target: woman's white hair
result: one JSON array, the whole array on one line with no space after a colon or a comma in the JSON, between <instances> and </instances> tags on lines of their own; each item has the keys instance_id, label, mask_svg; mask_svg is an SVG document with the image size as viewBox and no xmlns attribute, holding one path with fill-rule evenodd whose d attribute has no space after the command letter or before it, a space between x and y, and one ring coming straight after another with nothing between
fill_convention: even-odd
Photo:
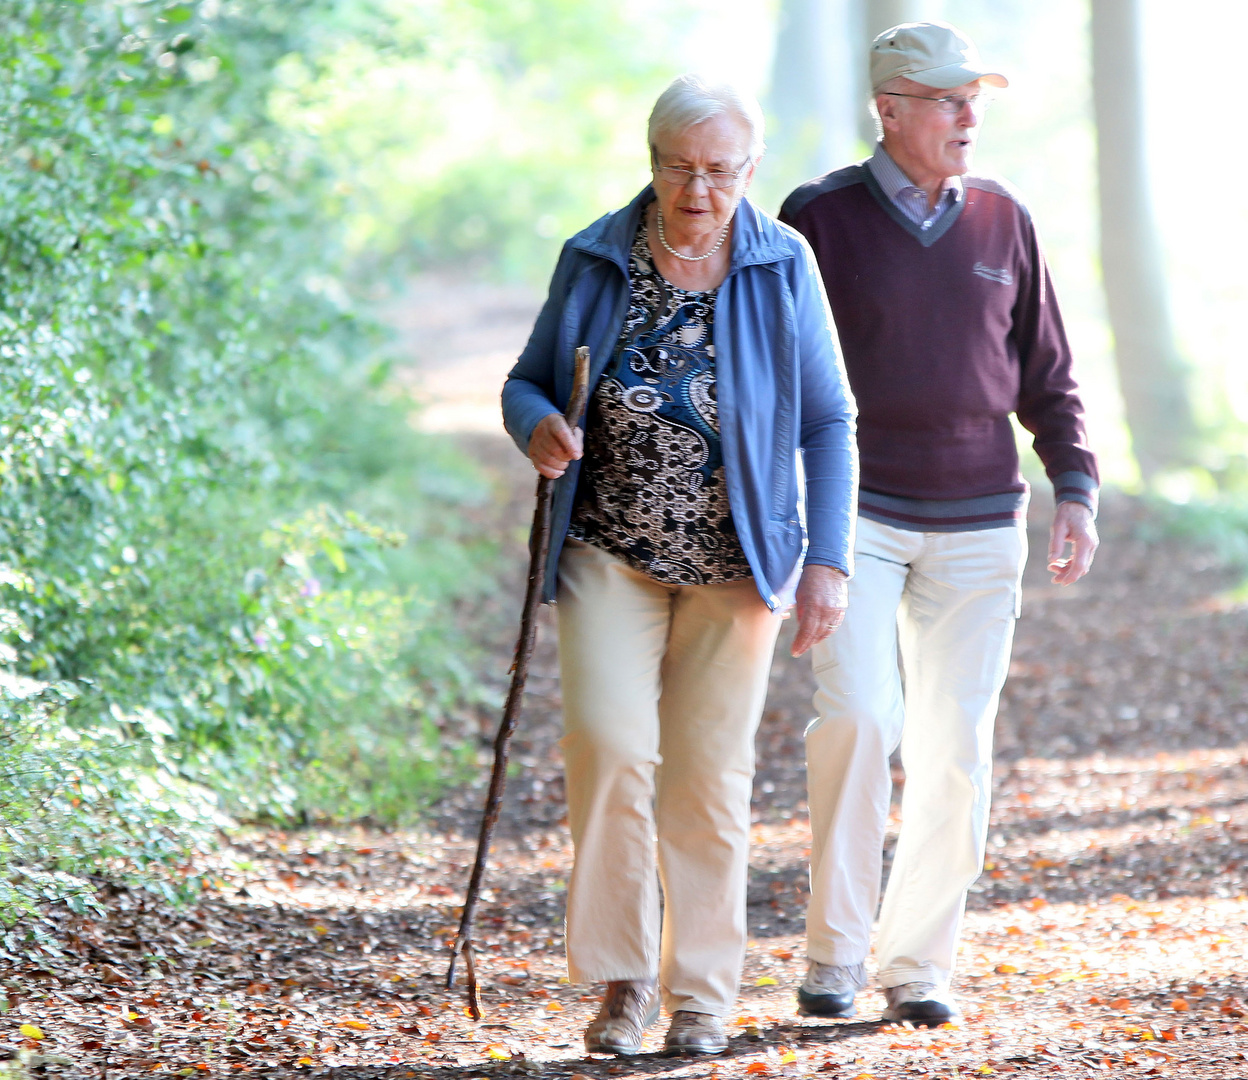
<instances>
[{"instance_id":1,"label":"woman's white hair","mask_svg":"<svg viewBox=\"0 0 1248 1080\"><path fill-rule=\"evenodd\" d=\"M729 83L713 83L696 74L686 74L676 77L659 96L650 115L648 125L648 140L652 156L657 152L659 138L675 135L695 125L723 114L728 114L740 120L749 135L749 160L758 161L764 150L764 117L761 107L755 98Z\"/></svg>"}]
</instances>

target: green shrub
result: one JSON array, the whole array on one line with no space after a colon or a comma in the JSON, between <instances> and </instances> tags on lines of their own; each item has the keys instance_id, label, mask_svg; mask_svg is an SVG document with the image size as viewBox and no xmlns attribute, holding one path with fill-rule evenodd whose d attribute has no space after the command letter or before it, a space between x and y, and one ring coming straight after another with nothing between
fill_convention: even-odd
<instances>
[{"instance_id":1,"label":"green shrub","mask_svg":"<svg viewBox=\"0 0 1248 1080\"><path fill-rule=\"evenodd\" d=\"M307 2L190 5L160 0L0 0L0 290L0 665L5 669L0 814L13 831L0 847L0 915L48 898L61 885L79 896L91 872L147 879L176 896L177 866L223 812L253 816L368 814L390 820L412 813L431 792L442 760L435 726L440 711L475 693L446 627L425 626L434 604L478 586L468 551L448 570L428 567L427 552L448 553L461 539L454 507L483 497L480 479L410 431L407 403L387 388L375 332L351 313L334 281L341 269L330 183L312 142L288 134L267 113L273 78L283 56L316 57L315 29L332 5Z\"/></svg>"}]
</instances>

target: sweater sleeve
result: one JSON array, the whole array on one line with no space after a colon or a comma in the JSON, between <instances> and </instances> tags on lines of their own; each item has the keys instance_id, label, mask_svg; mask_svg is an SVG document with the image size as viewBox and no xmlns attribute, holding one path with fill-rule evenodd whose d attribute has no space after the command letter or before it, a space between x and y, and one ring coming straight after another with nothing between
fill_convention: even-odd
<instances>
[{"instance_id":1,"label":"sweater sleeve","mask_svg":"<svg viewBox=\"0 0 1248 1080\"><path fill-rule=\"evenodd\" d=\"M790 263L794 269L793 289L800 368L800 438L805 476L808 544L805 563L835 567L850 577L853 571L853 541L858 473L855 434L856 410L843 363L836 349L832 318L822 279L812 251L803 239L801 254Z\"/></svg>"},{"instance_id":2,"label":"sweater sleeve","mask_svg":"<svg viewBox=\"0 0 1248 1080\"><path fill-rule=\"evenodd\" d=\"M1019 293L1014 312L1014 335L1021 368L1020 391L1016 412L1021 425L1033 435L1033 445L1054 487L1056 501L1079 501L1096 513L1099 476L1096 460L1087 443L1083 405L1072 373L1072 356L1046 262L1031 220L1023 219L1025 254L1020 274Z\"/></svg>"}]
</instances>

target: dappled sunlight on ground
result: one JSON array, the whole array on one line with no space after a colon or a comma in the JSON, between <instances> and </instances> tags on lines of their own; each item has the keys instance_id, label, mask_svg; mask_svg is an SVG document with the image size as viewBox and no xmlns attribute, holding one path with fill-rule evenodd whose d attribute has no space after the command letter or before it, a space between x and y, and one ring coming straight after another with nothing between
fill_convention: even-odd
<instances>
[{"instance_id":1,"label":"dappled sunlight on ground","mask_svg":"<svg viewBox=\"0 0 1248 1080\"><path fill-rule=\"evenodd\" d=\"M446 964L472 859L498 710L485 704L457 717L446 738L467 739L476 766L437 803L424 829L387 832L357 828L242 833L200 867L212 883L198 905L178 913L139 893L108 892L105 918L55 914L44 924L64 950L6 975L8 1009L0 1018L0 1043L66 1061L62 1075L302 1075L469 1080L483 1076L737 1078L827 1075L834 1078L1179 1076L1207 1080L1248 1076L1244 956L1248 949L1248 674L1243 661L1248 624L1239 575L1188 544L1153 536L1135 503L1110 497L1101 516L1105 542L1090 578L1067 591L1052 588L1042 567L1047 513L1039 496L1033 503L1032 554L1011 674L1002 698L987 869L971 893L956 989L967 1016L960 1026L917 1032L879 1022L883 999L874 986L860 995L858 1019L828 1022L796 1017L793 996L804 972L803 927L809 848L802 743L813 687L808 661L786 656L792 627L783 630L758 741L746 970L727 1055L713 1060L660 1059L662 1024L648 1035L647 1053L635 1059L585 1058L580 1040L601 988L568 985L563 962L563 902L571 864L558 745L560 696L552 616L544 611L509 783L477 920L484 1021L466 1017L462 989L445 990ZM503 694L514 643L533 487L533 471L497 429L454 436L491 477L497 497L475 526L498 540L507 569L502 592L458 613L482 644L473 664L496 698ZM447 424L495 414L499 381L532 317L522 296L492 324L465 322L463 294L433 288L421 302L444 317L420 342L428 378L444 378ZM897 762L885 868L896 836L905 772ZM465 366L433 362L458 350L478 358ZM21 1024L38 1026L44 1040L22 1037Z\"/></svg>"}]
</instances>

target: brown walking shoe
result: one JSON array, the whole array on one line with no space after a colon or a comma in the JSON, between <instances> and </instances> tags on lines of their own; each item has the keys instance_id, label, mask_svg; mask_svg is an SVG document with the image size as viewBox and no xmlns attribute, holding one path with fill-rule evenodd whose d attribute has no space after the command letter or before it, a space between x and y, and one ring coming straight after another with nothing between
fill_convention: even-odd
<instances>
[{"instance_id":1,"label":"brown walking shoe","mask_svg":"<svg viewBox=\"0 0 1248 1080\"><path fill-rule=\"evenodd\" d=\"M724 1052L728 1046L728 1040L720 1017L686 1010L679 1010L674 1013L665 1039L664 1054L669 1056L682 1055L712 1055Z\"/></svg>"},{"instance_id":2,"label":"brown walking shoe","mask_svg":"<svg viewBox=\"0 0 1248 1080\"><path fill-rule=\"evenodd\" d=\"M658 1018L659 1000L654 979L609 982L599 1013L587 1028L584 1036L587 1053L629 1055L641 1053L644 1030Z\"/></svg>"}]
</instances>

